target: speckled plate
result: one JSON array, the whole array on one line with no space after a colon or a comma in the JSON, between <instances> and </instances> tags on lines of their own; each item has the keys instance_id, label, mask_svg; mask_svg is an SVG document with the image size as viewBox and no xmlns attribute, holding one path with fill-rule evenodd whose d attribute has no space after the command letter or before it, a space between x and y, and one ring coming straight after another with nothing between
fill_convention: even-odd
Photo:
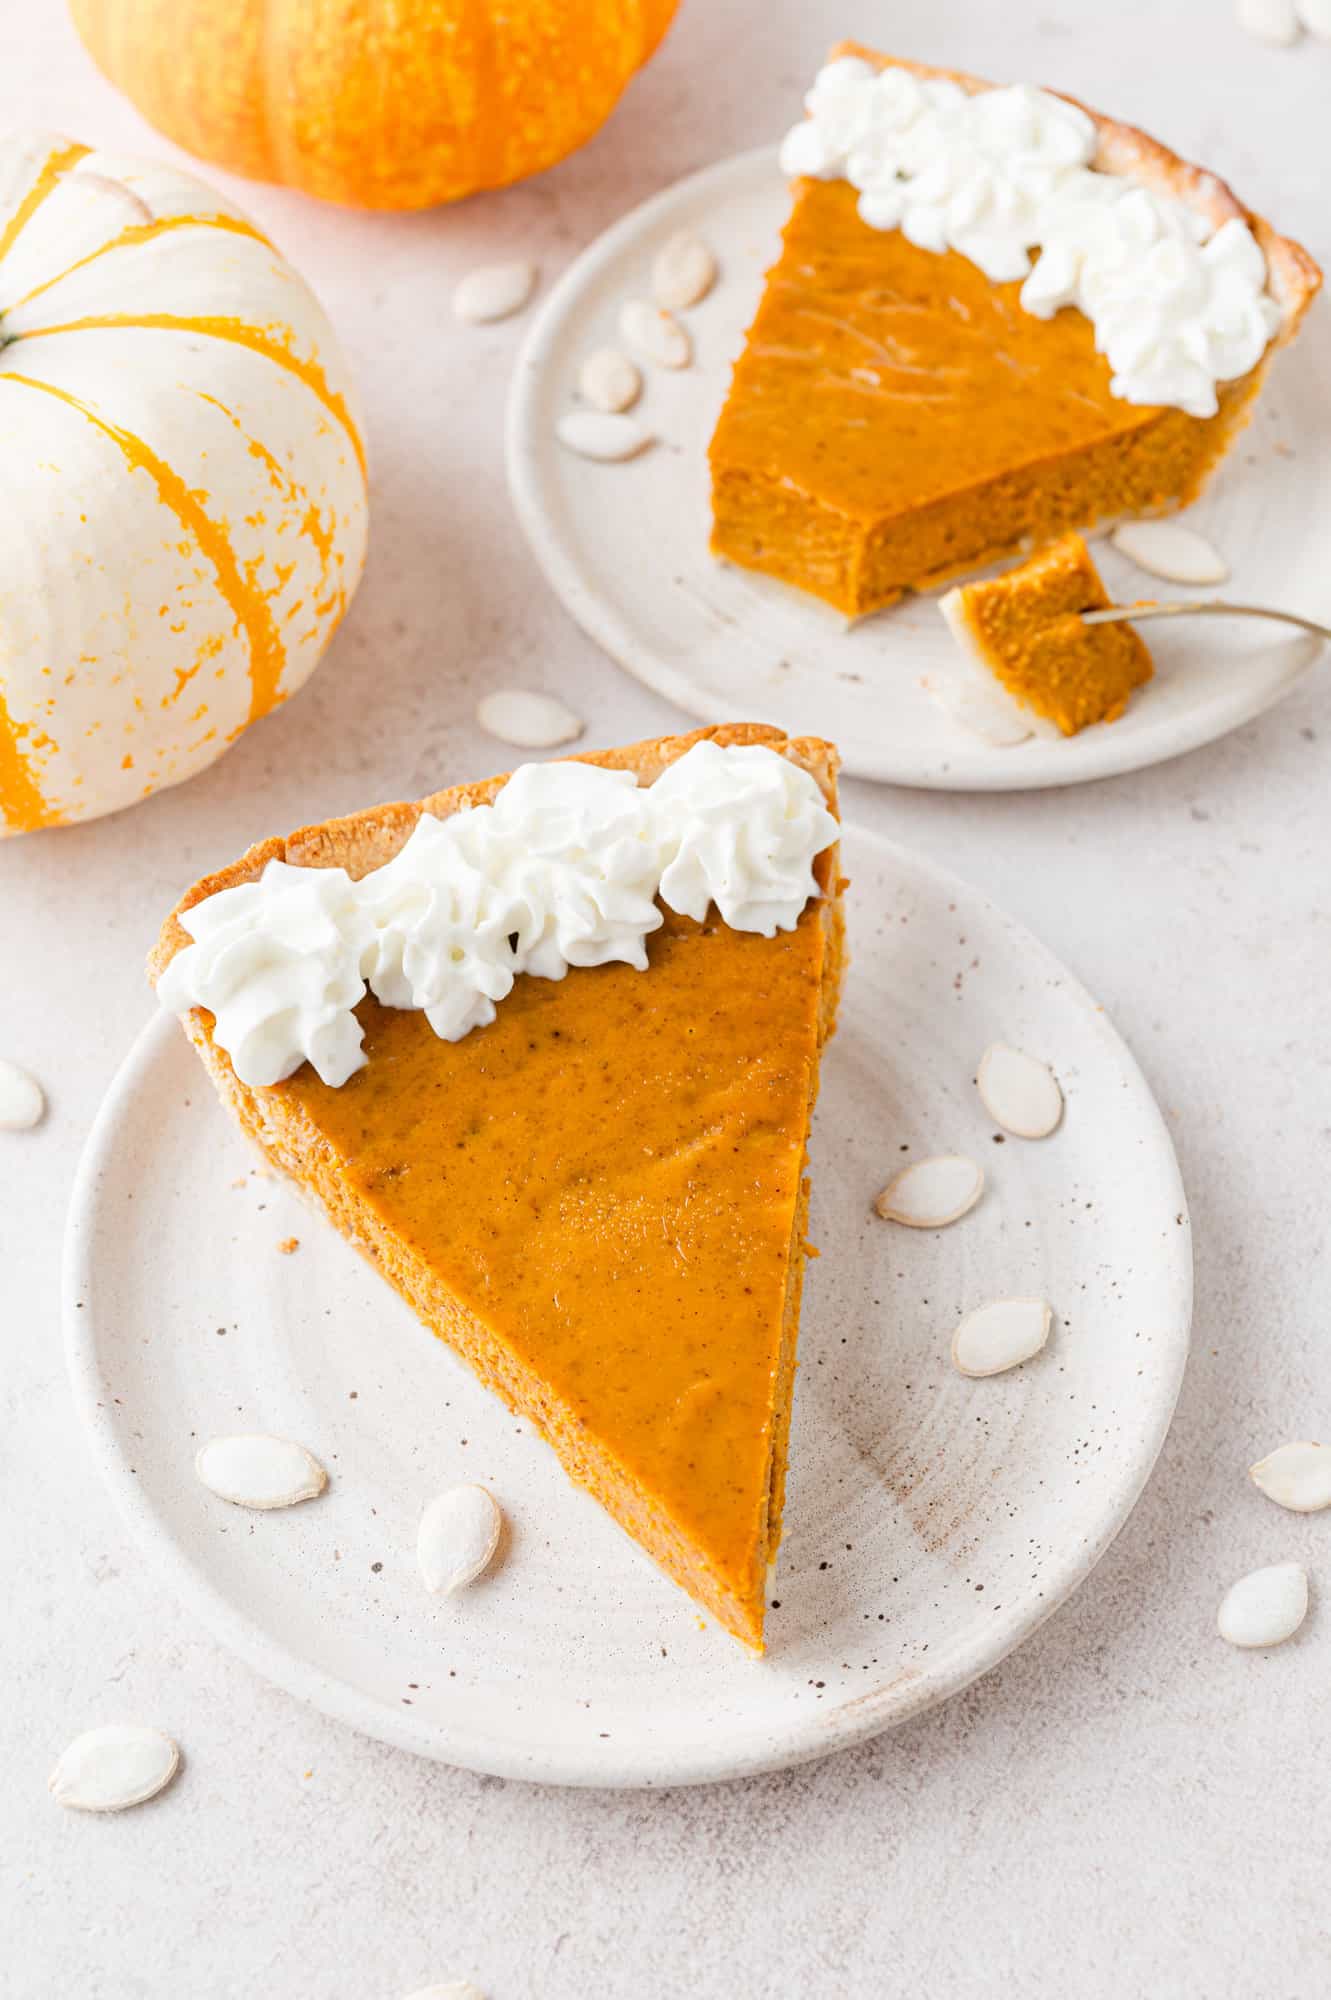
<instances>
[{"instance_id":1,"label":"speckled plate","mask_svg":"<svg viewBox=\"0 0 1331 2000\"><path fill-rule=\"evenodd\" d=\"M852 961L841 1028L827 1055L812 1147L816 1260L806 1283L785 1541L772 1591L768 1657L753 1660L695 1609L561 1472L549 1450L487 1395L339 1237L253 1162L171 1019L154 1019L132 1050L97 1119L73 1197L65 1271L69 1357L79 1406L100 1464L132 1526L215 1634L275 1682L366 1732L422 1754L506 1776L587 1784L656 1785L709 1780L793 1764L870 1736L953 1694L1015 1647L1084 1579L1132 1507L1165 1436L1186 1355L1192 1272L1184 1197L1167 1132L1140 1073L1103 1013L1049 952L972 890L916 856L850 828L846 840ZM332 1473L325 1497L285 1513L249 1514L213 1498L194 1479L194 1452L212 1434L272 1430L306 1442ZM496 1571L453 1601L429 1598L417 1577L413 1542L423 1502L458 1479L485 1481L504 1500L512 1532ZM980 1052L1001 1036L1054 1064L1068 1102L1060 1132L1040 1144L998 1139L971 1082ZM1001 1293L1045 1293L1058 1317L1045 1353L1013 1375L969 1382L950 1367L949 1337L963 1310ZM899 1163L944 1149L970 1151L989 1175L982 1205L949 1231L914 1232L874 1218L870 1201Z\"/></svg>"},{"instance_id":2,"label":"speckled plate","mask_svg":"<svg viewBox=\"0 0 1331 2000\"><path fill-rule=\"evenodd\" d=\"M706 449L788 210L789 196L772 147L728 159L675 185L632 212L590 245L555 286L531 327L511 383L507 443L508 480L518 516L548 581L583 628L636 678L704 722L744 716L838 741L850 775L936 789L1003 790L1063 785L1139 769L1210 742L1279 701L1319 657L1318 640L1240 621L1207 620L1148 630L1158 674L1117 723L1089 728L1074 738L993 747L956 725L920 683L957 658L933 593L913 598L850 629L829 608L768 578L712 560ZM1187 520L1213 539L1232 568L1231 583L1215 593L1331 621L1331 572L1323 557L1324 523L1331 514L1331 314L1321 307L1290 351L1277 357L1254 419ZM680 372L652 371L637 416L661 441L629 463L606 465L579 459L556 442L557 418L574 405L578 365L591 349L616 339L616 317L625 298L648 295L652 260L661 243L680 228L700 232L720 255L722 281L686 318L695 343L695 365ZM1108 589L1119 601L1190 593L1145 575L1104 542L1095 547Z\"/></svg>"}]
</instances>

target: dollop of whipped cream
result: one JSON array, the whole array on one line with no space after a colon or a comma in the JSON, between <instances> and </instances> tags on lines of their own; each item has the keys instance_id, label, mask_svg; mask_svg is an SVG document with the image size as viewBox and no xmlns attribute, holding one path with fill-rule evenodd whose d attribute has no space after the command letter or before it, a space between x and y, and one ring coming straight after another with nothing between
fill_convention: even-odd
<instances>
[{"instance_id":1,"label":"dollop of whipped cream","mask_svg":"<svg viewBox=\"0 0 1331 2000\"><path fill-rule=\"evenodd\" d=\"M644 789L632 773L572 762L522 766L492 802L440 820L424 813L396 857L356 882L343 871L270 862L258 881L225 889L191 907L179 920L194 942L177 953L158 982L159 999L174 1012L204 1006L214 1015L213 1039L226 1051L241 1082L256 1088L276 1084L308 1060L326 1084L338 1088L366 1062L355 1008L369 990L387 1007L419 1009L442 1039L454 1041L489 1023L521 972L557 980L569 969L618 961L646 970L646 939L663 921L658 902L701 921L713 901L730 926L767 935L794 928L809 898L819 893L812 863L839 832L813 777L764 746L721 746L704 739Z\"/></svg>"},{"instance_id":2,"label":"dollop of whipped cream","mask_svg":"<svg viewBox=\"0 0 1331 2000\"><path fill-rule=\"evenodd\" d=\"M667 769L645 795L662 835L661 899L675 911L701 921L713 901L728 926L768 936L794 928L807 901L820 892L811 867L816 856L836 837L837 827L814 780L798 766L762 746L721 747L706 739Z\"/></svg>"},{"instance_id":3,"label":"dollop of whipped cream","mask_svg":"<svg viewBox=\"0 0 1331 2000\"><path fill-rule=\"evenodd\" d=\"M366 992L361 963L372 948L372 930L356 885L342 868L302 869L274 859L256 882L234 886L200 901L180 919L195 942L177 954L158 981L159 1000L175 1012L200 1004L215 1014L220 1040L242 1081L253 1084L275 1083L308 1057L326 1083L339 1085L363 1064L362 1031L352 1009Z\"/></svg>"},{"instance_id":4,"label":"dollop of whipped cream","mask_svg":"<svg viewBox=\"0 0 1331 2000\"><path fill-rule=\"evenodd\" d=\"M1097 128L1080 108L1041 90L1019 85L971 94L946 79L921 79L848 56L823 67L805 101L807 117L785 137L781 167L790 176L846 180L860 192L858 212L872 228L899 229L910 242L935 253L955 249L996 282L1022 280L1021 306L1042 319L1071 304L1089 319L1112 371L1111 393L1133 404L1176 406L1199 418L1216 414L1216 386L1253 368L1280 324L1280 308L1267 292L1266 259L1246 223L1234 217L1214 230L1188 205L1124 176L1094 170Z\"/></svg>"}]
</instances>

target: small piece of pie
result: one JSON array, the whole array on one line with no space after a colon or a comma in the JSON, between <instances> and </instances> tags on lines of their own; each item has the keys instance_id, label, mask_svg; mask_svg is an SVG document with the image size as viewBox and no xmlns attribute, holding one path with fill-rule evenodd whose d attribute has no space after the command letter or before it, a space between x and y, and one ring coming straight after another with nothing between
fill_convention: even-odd
<instances>
[{"instance_id":1,"label":"small piece of pie","mask_svg":"<svg viewBox=\"0 0 1331 2000\"><path fill-rule=\"evenodd\" d=\"M793 209L710 446L714 554L798 587L853 617L1068 531L1180 507L1194 497L1246 419L1274 349L1292 339L1321 281L1313 259L1244 207L1221 181L1133 129L1039 89L1000 87L845 44L834 50L781 154L795 185Z\"/></svg>"},{"instance_id":2,"label":"small piece of pie","mask_svg":"<svg viewBox=\"0 0 1331 2000\"><path fill-rule=\"evenodd\" d=\"M1107 607L1111 601L1081 536L1070 533L1002 575L957 586L940 598L939 609L962 650L966 663L990 679L991 694L1009 711L1016 732L1071 736L1092 723L1114 721L1122 715L1133 691L1153 678L1153 660L1144 642L1128 623L1084 625L1080 613Z\"/></svg>"},{"instance_id":3,"label":"small piece of pie","mask_svg":"<svg viewBox=\"0 0 1331 2000\"><path fill-rule=\"evenodd\" d=\"M762 1649L766 1579L780 1536L808 1206L806 1152L822 1044L834 1027L843 959L833 748L757 726L730 726L568 760L335 820L262 845L188 891L164 926L149 969L240 1124L495 1393L551 1443L565 1467L699 1604L745 1644Z\"/></svg>"}]
</instances>

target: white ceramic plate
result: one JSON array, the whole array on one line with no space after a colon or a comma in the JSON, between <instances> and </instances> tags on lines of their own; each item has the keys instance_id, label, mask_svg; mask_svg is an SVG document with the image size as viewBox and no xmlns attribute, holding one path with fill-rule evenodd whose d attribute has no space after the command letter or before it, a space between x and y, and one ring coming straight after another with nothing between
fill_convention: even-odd
<instances>
[{"instance_id":1,"label":"white ceramic plate","mask_svg":"<svg viewBox=\"0 0 1331 2000\"><path fill-rule=\"evenodd\" d=\"M706 722L753 719L838 740L852 776L944 789L1015 789L1072 783L1146 766L1214 740L1279 700L1317 657L1318 641L1303 635L1271 639L1269 627L1206 620L1148 632L1159 674L1118 723L1090 728L1073 739L995 748L961 730L920 686L921 675L956 658L933 595L924 595L849 629L831 610L769 579L713 561L706 548L710 519L706 448L790 202L773 150L762 148L698 173L638 208L596 241L564 275L533 324L512 381L507 444L509 484L520 520L547 579L581 626L638 679ZM1324 523L1331 514L1331 327L1324 309L1276 364L1253 422L1188 520L1213 539L1233 569L1223 594L1331 620L1331 575L1324 558ZM714 248L724 269L716 289L686 316L697 353L689 371L652 371L637 414L661 441L634 461L606 466L575 457L555 440L557 418L574 404L578 364L595 345L617 341L616 316L625 298L649 295L649 269L658 246L677 229L697 230ZM1116 600L1190 594L1144 574L1101 543L1105 582Z\"/></svg>"},{"instance_id":2,"label":"white ceramic plate","mask_svg":"<svg viewBox=\"0 0 1331 2000\"><path fill-rule=\"evenodd\" d=\"M848 828L852 967L841 1028L827 1055L813 1143L813 1238L823 1249L806 1282L787 1519L762 1662L704 1621L590 1500L568 1484L548 1449L489 1397L353 1252L279 1180L259 1174L173 1020L158 1018L141 1035L98 1116L72 1202L66 1274L69 1354L80 1407L102 1467L133 1526L213 1632L267 1676L359 1729L426 1755L507 1776L612 1786L710 1780L791 1764L869 1736L952 1694L1002 1658L1082 1581L1129 1512L1163 1442L1185 1361L1192 1284L1187 1211L1168 1136L1142 1077L1102 1012L1046 950L973 891L911 854ZM413 1556L418 1513L437 1489L460 1479L487 1483L508 1508L512 1541L497 1571L454 1600L426 1595ZM327 1495L286 1513L250 1514L214 1498L195 1481L193 1455L211 1435L268 1430L305 1442L330 1468ZM1065 1124L1049 1141L996 1143L971 1081L980 1052L1002 1036L1052 1061L1067 1093ZM949 1338L963 1310L1003 1293L1048 1295L1059 1317L1045 1354L1008 1377L969 1382L950 1367ZM983 1203L959 1225L933 1235L878 1221L869 1205L889 1174L910 1157L969 1150L990 1176Z\"/></svg>"}]
</instances>

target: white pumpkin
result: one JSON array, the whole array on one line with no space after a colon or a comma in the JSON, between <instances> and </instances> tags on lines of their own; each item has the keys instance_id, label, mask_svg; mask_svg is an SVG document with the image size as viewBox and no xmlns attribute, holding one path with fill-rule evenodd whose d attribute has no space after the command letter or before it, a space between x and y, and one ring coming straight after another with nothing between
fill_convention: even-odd
<instances>
[{"instance_id":1,"label":"white pumpkin","mask_svg":"<svg viewBox=\"0 0 1331 2000\"><path fill-rule=\"evenodd\" d=\"M254 226L213 191L166 164L128 161L45 134L0 142L0 433L4 439L7 509L0 549L0 833L14 833L108 813L201 771L246 727L300 687L316 664L360 580L368 521L364 466L353 385L329 323L307 286Z\"/></svg>"}]
</instances>

